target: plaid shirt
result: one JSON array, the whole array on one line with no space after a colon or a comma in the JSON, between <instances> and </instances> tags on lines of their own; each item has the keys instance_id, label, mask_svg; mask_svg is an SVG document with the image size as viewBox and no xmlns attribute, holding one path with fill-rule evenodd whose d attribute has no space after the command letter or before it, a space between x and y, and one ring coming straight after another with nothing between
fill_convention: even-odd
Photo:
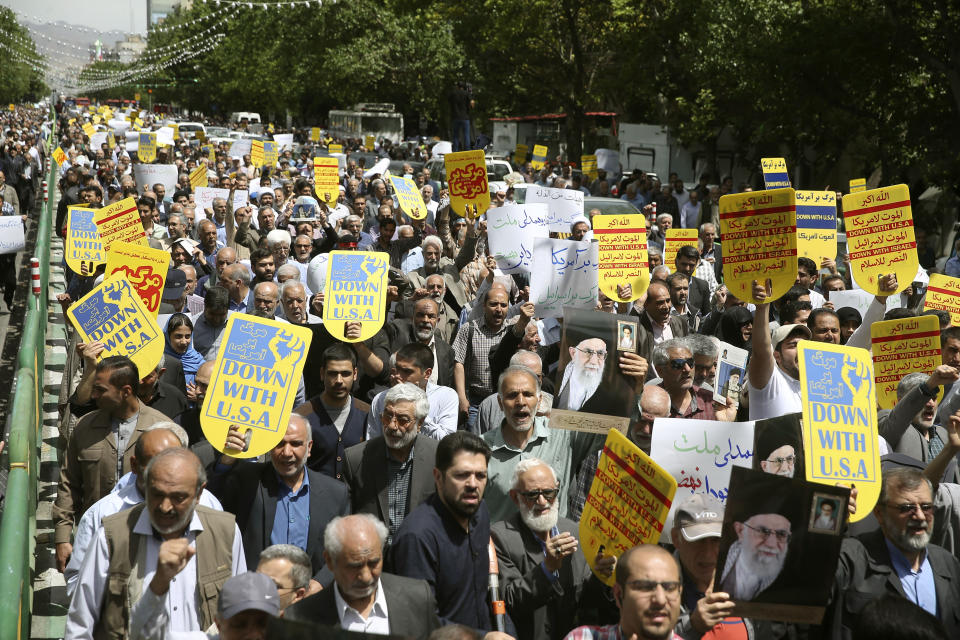
<instances>
[{"instance_id":1,"label":"plaid shirt","mask_svg":"<svg viewBox=\"0 0 960 640\"><path fill-rule=\"evenodd\" d=\"M602 452L602 450L595 455L588 456L583 462L577 475L569 496L567 517L575 522L579 522L598 466L599 458Z\"/></svg>"},{"instance_id":2,"label":"plaid shirt","mask_svg":"<svg viewBox=\"0 0 960 640\"><path fill-rule=\"evenodd\" d=\"M714 269L714 265L707 261L702 259L701 258L694 271L694 276L703 280L708 284L711 296L714 294L719 285L717 281ZM699 310L704 313L708 313L709 311ZM708 301L710 304L712 307L712 301Z\"/></svg>"},{"instance_id":3,"label":"plaid shirt","mask_svg":"<svg viewBox=\"0 0 960 640\"><path fill-rule=\"evenodd\" d=\"M519 318L513 318L505 321L499 330L495 331L487 328L484 319L472 321L461 327L456 336L453 346L455 360L464 366L466 393L471 404L478 404L494 392L494 382L489 361L489 354L500 342L503 336Z\"/></svg>"},{"instance_id":4,"label":"plaid shirt","mask_svg":"<svg viewBox=\"0 0 960 640\"><path fill-rule=\"evenodd\" d=\"M406 461L398 462L387 453L388 479L388 521L389 534L387 544L391 543L408 510L409 490L412 468L412 462L414 458L414 450L412 446Z\"/></svg>"},{"instance_id":5,"label":"plaid shirt","mask_svg":"<svg viewBox=\"0 0 960 640\"><path fill-rule=\"evenodd\" d=\"M623 636L619 624L602 626L581 626L576 628L566 635L564 640L623 640ZM671 632L669 640L682 640L682 638L675 633Z\"/></svg>"}]
</instances>

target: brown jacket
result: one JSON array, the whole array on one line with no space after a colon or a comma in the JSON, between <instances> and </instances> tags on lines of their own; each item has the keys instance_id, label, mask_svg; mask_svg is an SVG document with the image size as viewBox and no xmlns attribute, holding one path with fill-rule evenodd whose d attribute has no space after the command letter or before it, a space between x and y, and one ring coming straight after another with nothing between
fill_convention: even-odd
<instances>
[{"instance_id":1,"label":"brown jacket","mask_svg":"<svg viewBox=\"0 0 960 640\"><path fill-rule=\"evenodd\" d=\"M97 410L82 417L72 431L61 466L57 497L53 509L53 516L55 520L55 543L70 542L73 526L88 508L111 491L117 481L117 448L116 437L111 430L111 420L108 412ZM135 443L144 429L157 422L170 421L169 417L141 403L136 426L126 446L123 457L123 474L131 471L130 463Z\"/></svg>"},{"instance_id":2,"label":"brown jacket","mask_svg":"<svg viewBox=\"0 0 960 640\"><path fill-rule=\"evenodd\" d=\"M129 638L128 630L130 609L143 594L143 580L147 567L138 566L144 535L130 536L145 507L142 503L130 509L104 518L103 526L110 554L110 561L107 588L99 619L93 635L98 640ZM204 528L196 537L197 565L197 600L201 626L204 630L214 623L219 594L225 581L232 576L232 550L236 529L234 515L197 506L196 512Z\"/></svg>"}]
</instances>

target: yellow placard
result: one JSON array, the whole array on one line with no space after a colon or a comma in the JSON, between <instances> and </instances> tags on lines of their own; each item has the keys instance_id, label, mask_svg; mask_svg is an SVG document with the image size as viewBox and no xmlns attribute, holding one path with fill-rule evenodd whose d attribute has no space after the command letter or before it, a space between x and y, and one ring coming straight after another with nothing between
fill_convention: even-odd
<instances>
[{"instance_id":1,"label":"yellow placard","mask_svg":"<svg viewBox=\"0 0 960 640\"><path fill-rule=\"evenodd\" d=\"M579 537L581 548L592 569L600 546L605 556L614 555L618 557L631 548L644 543L656 543L659 539L677 488L677 481L658 465L636 445L617 430L611 429L608 433L579 523ZM615 576L605 579L596 576L607 584L613 585Z\"/></svg>"},{"instance_id":2,"label":"yellow placard","mask_svg":"<svg viewBox=\"0 0 960 640\"><path fill-rule=\"evenodd\" d=\"M791 186L787 169L786 163L784 158L761 158L761 167L766 190L770 190L780 188L787 188Z\"/></svg>"},{"instance_id":3,"label":"yellow placard","mask_svg":"<svg viewBox=\"0 0 960 640\"><path fill-rule=\"evenodd\" d=\"M519 167L525 164L529 148L527 144L517 143L513 155L513 164Z\"/></svg>"},{"instance_id":4,"label":"yellow placard","mask_svg":"<svg viewBox=\"0 0 960 640\"><path fill-rule=\"evenodd\" d=\"M151 163L156 159L157 143L157 137L155 132L140 132L138 138L138 144L137 155L141 162L146 163Z\"/></svg>"},{"instance_id":5,"label":"yellow placard","mask_svg":"<svg viewBox=\"0 0 960 640\"><path fill-rule=\"evenodd\" d=\"M249 434L249 445L246 451L228 453L239 458L250 458L269 452L284 436L313 334L308 328L236 312L229 317L217 355L214 368L201 410L200 419L204 435L213 446L222 452L230 426L235 424L244 432Z\"/></svg>"},{"instance_id":6,"label":"yellow placard","mask_svg":"<svg viewBox=\"0 0 960 640\"><path fill-rule=\"evenodd\" d=\"M71 125L75 124L76 120L76 118L71 118L68 120L68 124Z\"/></svg>"},{"instance_id":7,"label":"yellow placard","mask_svg":"<svg viewBox=\"0 0 960 640\"><path fill-rule=\"evenodd\" d=\"M102 121L102 117L99 115L94 115L91 120L93 124L98 124Z\"/></svg>"},{"instance_id":8,"label":"yellow placard","mask_svg":"<svg viewBox=\"0 0 960 640\"><path fill-rule=\"evenodd\" d=\"M449 190L451 211L456 215L471 218L475 218L485 213L490 204L490 196L487 175L485 155L483 149L450 153L444 156L445 167Z\"/></svg>"},{"instance_id":9,"label":"yellow placard","mask_svg":"<svg viewBox=\"0 0 960 640\"><path fill-rule=\"evenodd\" d=\"M666 231L663 254L663 263L669 268L671 273L675 271L675 262L676 256L680 248L684 246L692 246L696 248L698 245L698 230L695 228L690 229L686 228L671 228Z\"/></svg>"},{"instance_id":10,"label":"yellow placard","mask_svg":"<svg viewBox=\"0 0 960 640\"><path fill-rule=\"evenodd\" d=\"M376 144L375 136L371 135L365 135L365 142L364 147L369 151L373 151L375 148L375 142Z\"/></svg>"},{"instance_id":11,"label":"yellow placard","mask_svg":"<svg viewBox=\"0 0 960 640\"><path fill-rule=\"evenodd\" d=\"M15 111L15 104L11 103L10 103L8 108L11 112Z\"/></svg>"},{"instance_id":12,"label":"yellow placard","mask_svg":"<svg viewBox=\"0 0 960 640\"><path fill-rule=\"evenodd\" d=\"M129 197L119 202L114 203L97 211L94 218L103 246L103 250L108 254L113 243L118 241L149 246L149 243L140 218L136 203L133 197Z\"/></svg>"},{"instance_id":13,"label":"yellow placard","mask_svg":"<svg viewBox=\"0 0 960 640\"><path fill-rule=\"evenodd\" d=\"M339 196L339 184L338 159L330 157L314 157L314 189L316 194L319 199L330 205L336 202Z\"/></svg>"},{"instance_id":14,"label":"yellow placard","mask_svg":"<svg viewBox=\"0 0 960 640\"><path fill-rule=\"evenodd\" d=\"M909 287L918 271L919 267L908 186L902 184L843 196L843 206L849 259L853 278L862 289L876 295L880 295L879 276L895 273L898 281L897 293Z\"/></svg>"},{"instance_id":15,"label":"yellow placard","mask_svg":"<svg viewBox=\"0 0 960 640\"><path fill-rule=\"evenodd\" d=\"M206 167L202 165L192 171L189 175L190 184L192 188L204 187L208 187L208 176Z\"/></svg>"},{"instance_id":16,"label":"yellow placard","mask_svg":"<svg viewBox=\"0 0 960 640\"><path fill-rule=\"evenodd\" d=\"M113 242L107 254L105 277L109 277L114 274L122 274L138 293L146 309L155 317L158 313L171 255L166 251L141 245L118 241Z\"/></svg>"},{"instance_id":17,"label":"yellow placard","mask_svg":"<svg viewBox=\"0 0 960 640\"><path fill-rule=\"evenodd\" d=\"M327 148L329 154L338 153L343 153L343 148L342 144L329 144Z\"/></svg>"},{"instance_id":18,"label":"yellow placard","mask_svg":"<svg viewBox=\"0 0 960 640\"><path fill-rule=\"evenodd\" d=\"M142 127L144 126L144 122L141 118L137 117L136 117L133 122L138 127Z\"/></svg>"},{"instance_id":19,"label":"yellow placard","mask_svg":"<svg viewBox=\"0 0 960 640\"><path fill-rule=\"evenodd\" d=\"M369 339L379 331L385 321L389 262L388 254L379 252L331 251L328 258L325 288L325 300L323 308L323 320L327 330L335 339L347 342L357 342ZM359 338L347 338L345 332L347 322L361 322L361 332Z\"/></svg>"},{"instance_id":20,"label":"yellow placard","mask_svg":"<svg viewBox=\"0 0 960 640\"><path fill-rule=\"evenodd\" d=\"M819 268L824 258L836 259L837 253L837 236L836 193L832 191L805 191L797 190L796 196L797 245L798 256L810 258Z\"/></svg>"},{"instance_id":21,"label":"yellow placard","mask_svg":"<svg viewBox=\"0 0 960 640\"><path fill-rule=\"evenodd\" d=\"M170 125L173 131L173 140L180 140L179 125L178 123L173 123L175 124Z\"/></svg>"},{"instance_id":22,"label":"yellow placard","mask_svg":"<svg viewBox=\"0 0 960 640\"><path fill-rule=\"evenodd\" d=\"M316 127L311 128L310 140L314 142L320 141L321 137L321 132L320 128Z\"/></svg>"},{"instance_id":23,"label":"yellow placard","mask_svg":"<svg viewBox=\"0 0 960 640\"><path fill-rule=\"evenodd\" d=\"M924 310L942 310L950 312L951 326L960 326L960 278L952 277L941 274L930 274L930 279L925 298Z\"/></svg>"},{"instance_id":24,"label":"yellow placard","mask_svg":"<svg viewBox=\"0 0 960 640\"><path fill-rule=\"evenodd\" d=\"M581 171L584 177L592 181L598 178L598 163L596 155L590 154L581 156Z\"/></svg>"},{"instance_id":25,"label":"yellow placard","mask_svg":"<svg viewBox=\"0 0 960 640\"><path fill-rule=\"evenodd\" d=\"M216 159L214 147L213 145L205 145L201 150L206 152L209 160L213 168L216 166Z\"/></svg>"},{"instance_id":26,"label":"yellow placard","mask_svg":"<svg viewBox=\"0 0 960 640\"><path fill-rule=\"evenodd\" d=\"M108 149L112 149L116 146L115 133L113 129L109 129L107 133L107 139Z\"/></svg>"},{"instance_id":27,"label":"yellow placard","mask_svg":"<svg viewBox=\"0 0 960 640\"><path fill-rule=\"evenodd\" d=\"M251 162L254 167L263 167L265 158L264 151L264 142L261 140L253 140L251 143Z\"/></svg>"},{"instance_id":28,"label":"yellow placard","mask_svg":"<svg viewBox=\"0 0 960 640\"><path fill-rule=\"evenodd\" d=\"M534 145L531 162L531 165L534 170L540 170L545 164L548 151L547 145Z\"/></svg>"},{"instance_id":29,"label":"yellow placard","mask_svg":"<svg viewBox=\"0 0 960 640\"><path fill-rule=\"evenodd\" d=\"M414 219L420 220L425 218L427 214L427 208L416 184L412 179L405 177L398 177L390 175L389 179L392 185L401 209L406 215Z\"/></svg>"},{"instance_id":30,"label":"yellow placard","mask_svg":"<svg viewBox=\"0 0 960 640\"><path fill-rule=\"evenodd\" d=\"M610 298L622 302L628 302L637 299L645 293L650 279L645 222L645 218L641 213L628 215L595 215L592 222L594 237L598 239L598 250L599 262L598 269L600 290ZM631 298L621 298L618 294L617 285L631 285Z\"/></svg>"},{"instance_id":31,"label":"yellow placard","mask_svg":"<svg viewBox=\"0 0 960 640\"><path fill-rule=\"evenodd\" d=\"M870 514L880 494L881 482L874 375L870 353L863 349L810 341L799 341L798 348L803 418L802 426L805 461L805 474L808 481L832 485L839 483L848 486L854 483L859 491L856 512L849 517L851 521L859 521Z\"/></svg>"},{"instance_id":32,"label":"yellow placard","mask_svg":"<svg viewBox=\"0 0 960 640\"><path fill-rule=\"evenodd\" d=\"M95 128L90 122L85 122L82 126L83 131L86 136L91 137L97 132Z\"/></svg>"},{"instance_id":33,"label":"yellow placard","mask_svg":"<svg viewBox=\"0 0 960 640\"><path fill-rule=\"evenodd\" d=\"M849 180L849 193L856 193L861 192L866 190L866 178L860 178L858 179L853 179Z\"/></svg>"},{"instance_id":34,"label":"yellow placard","mask_svg":"<svg viewBox=\"0 0 960 640\"><path fill-rule=\"evenodd\" d=\"M772 302L784 294L795 283L798 270L795 191L791 188L721 196L720 202L720 223L724 246L723 265L724 281L730 291L741 300L756 303L761 302L753 298L752 282L764 283L769 279L772 283L772 295L766 302Z\"/></svg>"},{"instance_id":35,"label":"yellow placard","mask_svg":"<svg viewBox=\"0 0 960 640\"><path fill-rule=\"evenodd\" d=\"M902 319L874 322L871 326L872 351L877 391L877 404L882 409L892 409L897 401L896 389L901 379L910 373L919 372L930 374L941 362L941 349L939 319L935 316L930 315Z\"/></svg>"},{"instance_id":36,"label":"yellow placard","mask_svg":"<svg viewBox=\"0 0 960 640\"><path fill-rule=\"evenodd\" d=\"M163 353L165 342L164 335L157 324L155 316L144 307L142 300L130 283L120 274L105 280L67 310L68 317L80 335L81 342L101 341L105 347L100 358L118 355L129 357L136 366L141 379L154 370Z\"/></svg>"},{"instance_id":37,"label":"yellow placard","mask_svg":"<svg viewBox=\"0 0 960 640\"><path fill-rule=\"evenodd\" d=\"M66 155L62 148L58 146L53 152L52 156L54 160L58 166L62 166L67 159Z\"/></svg>"},{"instance_id":38,"label":"yellow placard","mask_svg":"<svg viewBox=\"0 0 960 640\"><path fill-rule=\"evenodd\" d=\"M82 276L92 275L97 266L106 262L106 255L94 219L96 210L88 208L70 205L67 212L66 231L64 242L64 256L69 268Z\"/></svg>"},{"instance_id":39,"label":"yellow placard","mask_svg":"<svg viewBox=\"0 0 960 640\"><path fill-rule=\"evenodd\" d=\"M274 141L263 141L263 152L264 154L263 165L272 169L276 167L279 159L279 150L278 143Z\"/></svg>"}]
</instances>

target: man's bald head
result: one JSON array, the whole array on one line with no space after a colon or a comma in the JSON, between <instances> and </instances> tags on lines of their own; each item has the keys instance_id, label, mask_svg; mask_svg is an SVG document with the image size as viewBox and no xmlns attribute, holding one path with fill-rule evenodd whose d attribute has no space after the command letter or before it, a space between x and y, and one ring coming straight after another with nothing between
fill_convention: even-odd
<instances>
[{"instance_id":1,"label":"man's bald head","mask_svg":"<svg viewBox=\"0 0 960 640\"><path fill-rule=\"evenodd\" d=\"M648 385L644 387L640 400L640 405L641 411L649 413L656 417L665 417L669 415L670 407L670 396L660 385Z\"/></svg>"}]
</instances>

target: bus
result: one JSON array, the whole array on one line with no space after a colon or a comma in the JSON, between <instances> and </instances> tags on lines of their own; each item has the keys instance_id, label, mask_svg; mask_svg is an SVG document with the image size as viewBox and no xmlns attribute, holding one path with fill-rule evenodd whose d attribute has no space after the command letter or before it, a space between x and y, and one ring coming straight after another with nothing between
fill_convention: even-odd
<instances>
[{"instance_id":1,"label":"bus","mask_svg":"<svg viewBox=\"0 0 960 640\"><path fill-rule=\"evenodd\" d=\"M341 138L363 138L368 135L372 135L378 140L387 139L397 145L403 140L404 126L402 114L396 112L395 105L388 103L359 103L351 110L329 110L329 122L328 130L331 135Z\"/></svg>"}]
</instances>

